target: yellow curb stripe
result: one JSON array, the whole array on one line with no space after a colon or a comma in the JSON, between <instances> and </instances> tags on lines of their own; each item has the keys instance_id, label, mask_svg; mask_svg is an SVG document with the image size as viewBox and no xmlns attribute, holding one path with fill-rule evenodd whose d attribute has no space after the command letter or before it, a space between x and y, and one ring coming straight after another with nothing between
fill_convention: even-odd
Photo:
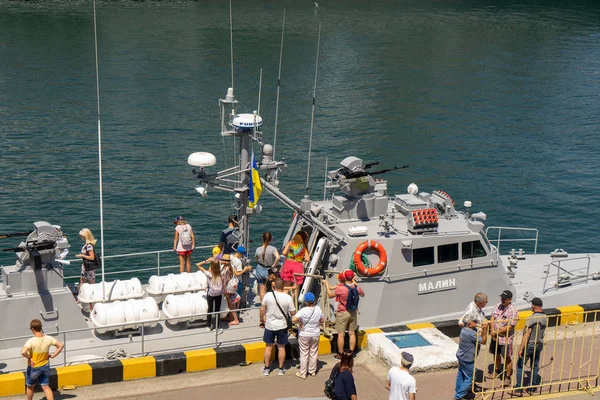
<instances>
[{"instance_id":1,"label":"yellow curb stripe","mask_svg":"<svg viewBox=\"0 0 600 400\"><path fill-rule=\"evenodd\" d=\"M0 374L0 396L4 396L25 395L25 376L23 372L15 372L17 373Z\"/></svg>"},{"instance_id":2,"label":"yellow curb stripe","mask_svg":"<svg viewBox=\"0 0 600 400\"><path fill-rule=\"evenodd\" d=\"M518 314L519 319L517 324L515 328L516 332L522 330L525 326L527 318L529 318L533 313L533 311L529 310L527 311L519 311Z\"/></svg>"},{"instance_id":3,"label":"yellow curb stripe","mask_svg":"<svg viewBox=\"0 0 600 400\"><path fill-rule=\"evenodd\" d=\"M214 369L217 367L216 351L213 349L202 349L198 350L185 351L184 353L186 356L186 372L193 372Z\"/></svg>"},{"instance_id":4,"label":"yellow curb stripe","mask_svg":"<svg viewBox=\"0 0 600 400\"><path fill-rule=\"evenodd\" d=\"M88 386L92 385L92 367L88 364L80 364L69 366L56 368L58 381L58 389L60 389L64 386L74 385L79 386Z\"/></svg>"},{"instance_id":5,"label":"yellow curb stripe","mask_svg":"<svg viewBox=\"0 0 600 400\"><path fill-rule=\"evenodd\" d=\"M583 323L585 315L584 315L584 308L578 305L569 306L557 307L557 309L561 311L560 321L560 325L565 325L575 323ZM563 315L567 313L569 315Z\"/></svg>"},{"instance_id":6,"label":"yellow curb stripe","mask_svg":"<svg viewBox=\"0 0 600 400\"><path fill-rule=\"evenodd\" d=\"M327 354L331 354L332 350L331 342L328 338L323 335L321 335L319 341L318 354L321 355Z\"/></svg>"},{"instance_id":7,"label":"yellow curb stripe","mask_svg":"<svg viewBox=\"0 0 600 400\"><path fill-rule=\"evenodd\" d=\"M146 356L137 358L125 359L120 360L123 366L123 381L145 378L150 378L156 376L156 361L154 357L150 356Z\"/></svg>"},{"instance_id":8,"label":"yellow curb stripe","mask_svg":"<svg viewBox=\"0 0 600 400\"><path fill-rule=\"evenodd\" d=\"M424 323L420 323L408 324L406 325L408 329L413 330L423 329L430 328L435 328L435 327L432 323L426 322Z\"/></svg>"},{"instance_id":9,"label":"yellow curb stripe","mask_svg":"<svg viewBox=\"0 0 600 400\"><path fill-rule=\"evenodd\" d=\"M254 342L252 343L242 343L242 345L245 349L245 358L246 362L260 362L264 361L264 356L266 345L264 342Z\"/></svg>"},{"instance_id":10,"label":"yellow curb stripe","mask_svg":"<svg viewBox=\"0 0 600 400\"><path fill-rule=\"evenodd\" d=\"M371 334L379 333L383 333L382 329L376 328L371 328L373 329L368 329L363 331L359 331L358 342L360 348L364 348L368 346L368 335Z\"/></svg>"}]
</instances>

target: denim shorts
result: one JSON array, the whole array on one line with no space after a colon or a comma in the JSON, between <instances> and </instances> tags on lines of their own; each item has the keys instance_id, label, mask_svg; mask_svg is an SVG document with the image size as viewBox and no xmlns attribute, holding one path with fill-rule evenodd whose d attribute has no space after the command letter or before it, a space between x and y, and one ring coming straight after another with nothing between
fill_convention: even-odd
<instances>
[{"instance_id":1,"label":"denim shorts","mask_svg":"<svg viewBox=\"0 0 600 400\"><path fill-rule=\"evenodd\" d=\"M268 276L268 271L269 269L262 266L261 265L257 265L255 271L255 276L258 284L265 284Z\"/></svg>"},{"instance_id":2,"label":"denim shorts","mask_svg":"<svg viewBox=\"0 0 600 400\"><path fill-rule=\"evenodd\" d=\"M49 386L50 367L49 363L45 365L37 368L29 366L27 367L26 376L26 386L35 386L36 382L42 386Z\"/></svg>"},{"instance_id":3,"label":"denim shorts","mask_svg":"<svg viewBox=\"0 0 600 400\"><path fill-rule=\"evenodd\" d=\"M289 343L288 338L288 330L284 329L272 331L267 329L264 330L263 341L268 345L272 345L275 343L275 339L277 339L277 345L285 345Z\"/></svg>"}]
</instances>

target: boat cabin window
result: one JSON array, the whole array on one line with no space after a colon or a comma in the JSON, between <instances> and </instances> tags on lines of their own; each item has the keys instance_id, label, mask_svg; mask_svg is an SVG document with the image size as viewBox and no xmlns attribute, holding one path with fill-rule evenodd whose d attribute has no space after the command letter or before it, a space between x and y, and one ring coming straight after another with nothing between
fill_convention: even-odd
<instances>
[{"instance_id":1,"label":"boat cabin window","mask_svg":"<svg viewBox=\"0 0 600 400\"><path fill-rule=\"evenodd\" d=\"M434 247L427 247L423 248L413 249L413 266L416 267L435 264Z\"/></svg>"},{"instance_id":2,"label":"boat cabin window","mask_svg":"<svg viewBox=\"0 0 600 400\"><path fill-rule=\"evenodd\" d=\"M443 263L455 261L459 261L459 246L457 242L452 244L442 245L438 246L438 263Z\"/></svg>"},{"instance_id":3,"label":"boat cabin window","mask_svg":"<svg viewBox=\"0 0 600 400\"><path fill-rule=\"evenodd\" d=\"M467 242L462 243L462 259L470 259L474 258L485 257L487 254L484 247L480 241L473 241Z\"/></svg>"}]
</instances>

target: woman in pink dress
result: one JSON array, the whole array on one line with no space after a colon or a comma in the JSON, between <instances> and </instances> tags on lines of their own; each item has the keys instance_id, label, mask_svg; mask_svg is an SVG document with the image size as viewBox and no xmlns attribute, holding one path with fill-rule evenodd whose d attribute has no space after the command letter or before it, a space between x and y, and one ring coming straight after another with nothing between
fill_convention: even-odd
<instances>
[{"instance_id":1,"label":"woman in pink dress","mask_svg":"<svg viewBox=\"0 0 600 400\"><path fill-rule=\"evenodd\" d=\"M282 253L286 258L281 271L280 275L284 282L284 286L293 286L296 296L298 291L298 287L304 282L304 276L296 276L294 280L294 273L304 274L304 267L303 262L309 262L310 258L309 252L307 251L305 242L302 234L299 232L294 235L292 240L285 246Z\"/></svg>"}]
</instances>

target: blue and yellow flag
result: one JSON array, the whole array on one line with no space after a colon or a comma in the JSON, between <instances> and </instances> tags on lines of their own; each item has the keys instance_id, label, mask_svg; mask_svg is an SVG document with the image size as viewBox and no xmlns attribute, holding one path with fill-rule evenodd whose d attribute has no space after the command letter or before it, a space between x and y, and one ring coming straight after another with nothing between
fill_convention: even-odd
<instances>
[{"instance_id":1,"label":"blue and yellow flag","mask_svg":"<svg viewBox=\"0 0 600 400\"><path fill-rule=\"evenodd\" d=\"M249 207L253 209L256 205L262 192L262 186L258 169L254 153L252 155L249 182Z\"/></svg>"}]
</instances>

